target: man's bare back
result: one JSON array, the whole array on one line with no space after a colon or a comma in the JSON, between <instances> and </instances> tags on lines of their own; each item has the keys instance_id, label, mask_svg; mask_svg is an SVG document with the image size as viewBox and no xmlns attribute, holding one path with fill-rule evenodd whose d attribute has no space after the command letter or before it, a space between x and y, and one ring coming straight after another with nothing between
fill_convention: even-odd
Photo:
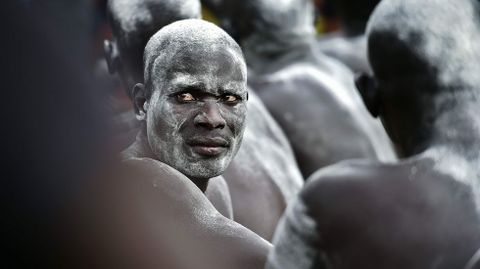
<instances>
[{"instance_id":1,"label":"man's bare back","mask_svg":"<svg viewBox=\"0 0 480 269\"><path fill-rule=\"evenodd\" d=\"M403 161L397 164L376 164L366 161L349 161L320 170L310 178L300 197L287 212L279 227L279 233L275 238L275 251L270 255L268 268L325 268L368 268L373 264L378 268L463 268L480 246L480 221L478 217L478 193L472 192L472 184L479 178L470 178L471 182L465 182L453 173L449 173L438 167L453 165L446 157L442 165L441 156L452 156L452 152L437 153L432 151ZM304 267L300 266L288 267L289 260L304 260ZM280 231L290 231L282 235ZM287 251L295 247L297 251ZM299 221L307 224L298 225Z\"/></svg>"},{"instance_id":2,"label":"man's bare back","mask_svg":"<svg viewBox=\"0 0 480 269\"><path fill-rule=\"evenodd\" d=\"M480 192L478 187L480 178L480 158L479 81L478 70L480 55L478 47L468 45L480 41L477 16L480 9L479 1L467 0L453 2L445 0L383 0L370 19L368 30L369 56L375 76L362 75L357 82L366 106L372 114L380 117L388 133L397 146L403 158L398 163L384 164L368 161L348 161L318 171L311 177L295 203L289 208L274 238L275 250L270 254L267 268L373 268L446 268L474 268L479 265L480 233ZM445 14L443 20L425 20L433 14ZM290 264L291 259L303 260L303 264ZM450 21L455 21L460 28L454 29L450 27Z\"/></svg>"},{"instance_id":3,"label":"man's bare back","mask_svg":"<svg viewBox=\"0 0 480 269\"><path fill-rule=\"evenodd\" d=\"M295 151L295 155L305 177L309 176L319 168L330 165L342 160L360 158L392 160L393 156L387 139L384 133L377 135L378 123L370 119L368 113L360 102L358 94L354 99L347 88L337 81L314 66L307 63L303 64L292 65L274 73L256 78L250 82L252 87L256 89L270 111L286 133Z\"/></svg>"}]
</instances>

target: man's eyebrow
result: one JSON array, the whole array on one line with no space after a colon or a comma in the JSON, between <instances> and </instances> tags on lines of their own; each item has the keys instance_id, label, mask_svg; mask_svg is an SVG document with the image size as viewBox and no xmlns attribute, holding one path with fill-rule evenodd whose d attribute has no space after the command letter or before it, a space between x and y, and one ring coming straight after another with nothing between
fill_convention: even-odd
<instances>
[{"instance_id":1,"label":"man's eyebrow","mask_svg":"<svg viewBox=\"0 0 480 269\"><path fill-rule=\"evenodd\" d=\"M219 94L221 95L230 94L235 95L239 95L234 89L228 88L222 88L218 90Z\"/></svg>"},{"instance_id":2,"label":"man's eyebrow","mask_svg":"<svg viewBox=\"0 0 480 269\"><path fill-rule=\"evenodd\" d=\"M238 96L244 98L246 95L247 97L247 91L243 92L245 93L243 94L236 89L234 89L236 88L231 86L229 87L220 88L219 91L220 95L224 95L226 94Z\"/></svg>"}]
</instances>

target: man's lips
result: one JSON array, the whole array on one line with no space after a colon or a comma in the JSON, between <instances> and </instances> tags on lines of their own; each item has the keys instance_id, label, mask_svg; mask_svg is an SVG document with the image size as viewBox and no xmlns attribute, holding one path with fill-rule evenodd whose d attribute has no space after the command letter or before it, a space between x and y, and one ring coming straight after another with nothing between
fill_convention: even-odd
<instances>
[{"instance_id":1,"label":"man's lips","mask_svg":"<svg viewBox=\"0 0 480 269\"><path fill-rule=\"evenodd\" d=\"M207 137L199 137L188 140L187 143L193 150L196 153L203 156L210 157L218 156L228 149L229 145L228 141L221 137L205 138Z\"/></svg>"}]
</instances>

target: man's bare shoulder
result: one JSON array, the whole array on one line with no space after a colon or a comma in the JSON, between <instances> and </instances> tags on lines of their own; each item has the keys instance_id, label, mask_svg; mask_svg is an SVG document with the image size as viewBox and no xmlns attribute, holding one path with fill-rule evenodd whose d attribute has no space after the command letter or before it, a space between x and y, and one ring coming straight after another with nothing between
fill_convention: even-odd
<instances>
[{"instance_id":1,"label":"man's bare shoulder","mask_svg":"<svg viewBox=\"0 0 480 269\"><path fill-rule=\"evenodd\" d=\"M352 161L347 161L322 169L311 176L301 193L301 197L314 216L318 218L328 216L336 218L340 212L346 216L357 216L364 219L367 211L370 216L397 217L394 211L409 208L413 205L417 208L434 207L442 204L446 207L457 204L470 205L472 201L471 187L466 183L461 181L449 174L438 171L438 163L433 159L427 156L417 156L394 163L382 163L364 160Z\"/></svg>"},{"instance_id":2,"label":"man's bare shoulder","mask_svg":"<svg viewBox=\"0 0 480 269\"><path fill-rule=\"evenodd\" d=\"M308 179L306 184L300 195L305 202L313 207L334 204L343 203L342 200L350 203L361 197L377 197L386 191L382 190L386 185L394 186L404 181L408 176L410 163L383 163L367 160L349 160L321 169L315 173Z\"/></svg>"},{"instance_id":3,"label":"man's bare shoulder","mask_svg":"<svg viewBox=\"0 0 480 269\"><path fill-rule=\"evenodd\" d=\"M326 184L331 181L358 181L375 178L382 177L389 171L394 171L402 169L406 166L404 163L384 163L372 160L348 160L340 162L318 170L318 171L311 175L307 182L309 182L308 187L313 187L319 184Z\"/></svg>"},{"instance_id":4,"label":"man's bare shoulder","mask_svg":"<svg viewBox=\"0 0 480 269\"><path fill-rule=\"evenodd\" d=\"M176 170L168 165L162 162L149 158L127 157L122 162L126 168L137 169L143 171L156 174L160 176L186 177Z\"/></svg>"},{"instance_id":5,"label":"man's bare shoulder","mask_svg":"<svg viewBox=\"0 0 480 269\"><path fill-rule=\"evenodd\" d=\"M189 180L185 176L178 171L166 164L157 160L149 158L139 158L131 157L125 159L122 161L123 165L127 170L140 176L141 175L145 178L150 178L155 179L158 184L162 181L174 178L182 180Z\"/></svg>"},{"instance_id":6,"label":"man's bare shoulder","mask_svg":"<svg viewBox=\"0 0 480 269\"><path fill-rule=\"evenodd\" d=\"M125 172L123 176L123 183L127 186L131 186L132 188L143 189L146 193L150 193L152 197L159 201L174 201L177 203L187 203L187 201L176 201L179 195L189 195L196 199L206 199L199 189L184 175L170 166L157 160L149 158L128 158L123 160L123 167Z\"/></svg>"},{"instance_id":7,"label":"man's bare shoulder","mask_svg":"<svg viewBox=\"0 0 480 269\"><path fill-rule=\"evenodd\" d=\"M435 160L428 156L419 155L410 158L392 162L381 162L373 160L360 159L356 160L348 160L320 169L309 177L304 192L307 196L308 192L314 191L334 185L349 184L353 185L360 184L375 184L384 183L389 186L395 181L406 181L404 180L416 181L438 179L443 176L436 170Z\"/></svg>"},{"instance_id":8,"label":"man's bare shoulder","mask_svg":"<svg viewBox=\"0 0 480 269\"><path fill-rule=\"evenodd\" d=\"M108 253L112 253L125 264L134 264L133 268L261 268L265 262L266 254L270 248L269 244L242 226L224 217L217 211L200 190L185 176L171 167L154 159L144 158L129 158L124 160L115 177L106 187L101 196L102 201L106 201L104 206L98 215L102 217L102 232L108 235ZM183 253L189 257L188 259L179 258L179 253ZM219 251L223 251L221 257L218 256ZM133 253L128 256L123 253Z\"/></svg>"}]
</instances>

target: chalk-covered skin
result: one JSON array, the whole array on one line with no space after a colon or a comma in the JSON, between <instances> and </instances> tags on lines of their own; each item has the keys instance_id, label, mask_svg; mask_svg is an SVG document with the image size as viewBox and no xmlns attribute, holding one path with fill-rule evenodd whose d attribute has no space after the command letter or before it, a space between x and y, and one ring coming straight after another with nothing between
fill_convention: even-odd
<instances>
[{"instance_id":1,"label":"chalk-covered skin","mask_svg":"<svg viewBox=\"0 0 480 269\"><path fill-rule=\"evenodd\" d=\"M144 49L149 39L161 28L177 20L195 18L200 18L200 5L198 0L177 0L173 1L163 0L109 0L107 7L107 11L109 15L109 20L113 31L113 40L105 40L105 56L111 73L117 73L120 77L129 96L130 96L136 82L143 82L143 55ZM211 181L208 186L205 194L217 209L225 216L232 217L233 215L230 195L222 177L218 177ZM130 140L126 146L130 145L138 132L139 125L132 110L117 116L121 121L121 126L125 126L120 132L119 136L128 137L123 140Z\"/></svg>"},{"instance_id":2,"label":"chalk-covered skin","mask_svg":"<svg viewBox=\"0 0 480 269\"><path fill-rule=\"evenodd\" d=\"M119 217L126 222L125 227L138 225L144 229L138 236L142 251L131 256L132 262L139 262L148 268L220 268L262 268L271 244L249 230L221 215L203 195L210 179L223 173L237 151L240 144L245 124L247 94L246 81L246 66L239 46L222 30L211 23L193 19L175 22L163 28L151 38L145 49L145 85L137 84L133 93L138 119L142 121L142 126L136 142L125 152L126 166L133 170L131 187L121 191L132 192L133 216ZM128 234L118 239L129 241ZM134 210L137 205L148 210Z\"/></svg>"},{"instance_id":3,"label":"chalk-covered skin","mask_svg":"<svg viewBox=\"0 0 480 269\"><path fill-rule=\"evenodd\" d=\"M133 93L134 103L138 112L137 117L142 123L138 139L127 152L136 157L150 157L167 164L189 177L204 192L209 179L223 173L235 155L240 145L245 125L248 94L246 86L246 68L240 48L227 34L212 24L194 19L175 22L163 28L152 37L146 47L144 57L145 65L145 85L140 83L136 85Z\"/></svg>"},{"instance_id":4,"label":"chalk-covered skin","mask_svg":"<svg viewBox=\"0 0 480 269\"><path fill-rule=\"evenodd\" d=\"M273 116L285 132L292 146L302 173L306 177L321 167L346 159L361 158L391 160L395 157L389 141L379 122L373 120L362 103L360 97L353 84L353 75L346 67L334 60L320 53L316 47L315 32L313 25L313 7L310 0L293 0L273 1L269 0L253 1L239 1L229 0L224 2L225 17L232 21L230 24L238 36L246 57L249 68L249 84L259 95Z\"/></svg>"},{"instance_id":5,"label":"chalk-covered skin","mask_svg":"<svg viewBox=\"0 0 480 269\"><path fill-rule=\"evenodd\" d=\"M365 35L365 30L368 19L371 13L380 0L363 0L359 1L345 0L335 0L331 2L339 15L341 26L341 31L323 36L318 38L318 49L324 54L338 60L347 66L355 73L371 73L371 69L368 62L367 55L367 44Z\"/></svg>"},{"instance_id":6,"label":"chalk-covered skin","mask_svg":"<svg viewBox=\"0 0 480 269\"><path fill-rule=\"evenodd\" d=\"M451 1L445 0L383 0L374 12L368 26L369 58L375 77L362 76L357 82L365 102L372 114L380 116L391 137L398 146L403 158L398 163L385 164L362 161L349 161L320 170L312 176L288 214L284 218L274 240L275 249L269 257L267 268L281 268L281 254L296 250L298 257L306 257L308 267L294 266L288 268L399 268L426 269L471 268L472 263L478 262L478 251L480 247L480 121L480 95L478 69L480 65L480 48L476 45L480 40L479 16L480 2L472 0ZM302 234L314 233L313 241L303 240ZM314 223L299 230L294 223ZM300 245L291 243L300 240Z\"/></svg>"},{"instance_id":7,"label":"chalk-covered skin","mask_svg":"<svg viewBox=\"0 0 480 269\"><path fill-rule=\"evenodd\" d=\"M285 135L279 127L256 94L250 90L244 140L238 153L226 171L225 175L231 195L235 220L270 241L274 230L287 202L299 191L304 181L297 165L290 145ZM129 42L127 37L135 37L139 40L144 40L143 48L154 32L169 23L184 17L196 18L200 17L199 0L166 1L122 0L110 0L109 7L110 18L112 25L130 25L126 29L119 27L114 33L115 39L112 43L111 51L107 45L106 56L110 55L110 62L120 66L124 65L118 54L125 54L139 59L132 62L140 65L130 67L133 71L131 75L123 73L119 75L125 75L124 81L143 81L143 77L139 78L136 74L143 73L143 65L138 51L140 47L134 42ZM220 194L219 187L224 187L219 180L213 180L208 186L206 195L223 214L228 205L216 203L220 201L226 201L230 199L230 195L226 191L224 197L217 199L211 197L209 189L217 190L215 194ZM122 39L126 39L123 43L134 45L125 47L125 53L117 48ZM113 57L112 52L116 52L118 57ZM136 29L133 25L143 25Z\"/></svg>"}]
</instances>

